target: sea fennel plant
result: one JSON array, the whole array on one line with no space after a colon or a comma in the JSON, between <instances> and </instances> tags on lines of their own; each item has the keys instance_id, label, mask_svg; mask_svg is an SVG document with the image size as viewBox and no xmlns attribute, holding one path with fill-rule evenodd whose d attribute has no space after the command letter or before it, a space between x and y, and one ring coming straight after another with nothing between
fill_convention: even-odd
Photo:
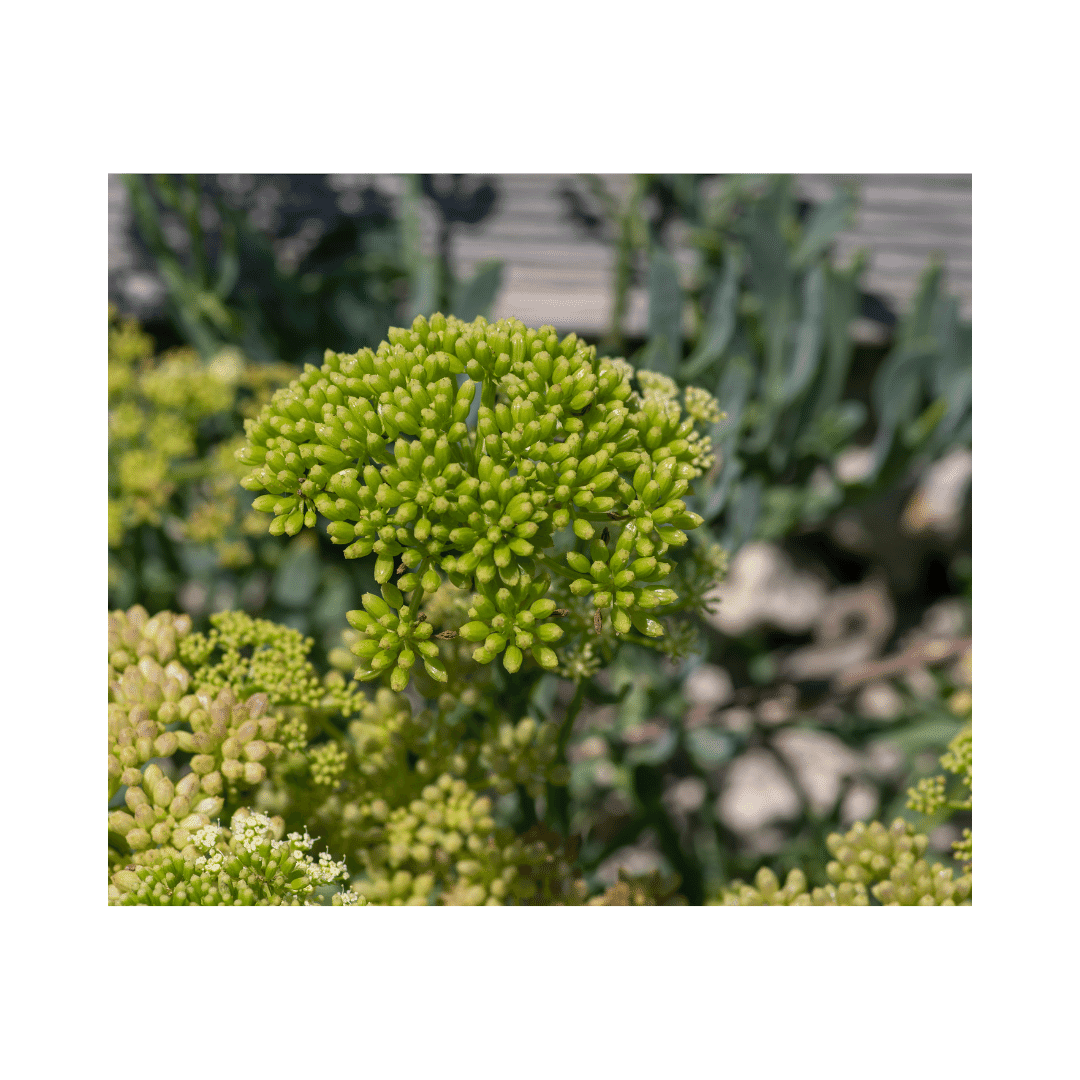
<instances>
[{"instance_id":1,"label":"sea fennel plant","mask_svg":"<svg viewBox=\"0 0 1080 1080\"><path fill-rule=\"evenodd\" d=\"M248 440L237 457L253 470L241 482L273 516L270 533L292 535L324 518L348 558L374 557L381 596L366 594L331 662L338 668L321 679L306 658L313 642L286 628L233 611L215 614L209 634L193 633L189 618L135 608L110 614L110 903L282 904L332 899L336 903L677 903L676 884L657 877L619 884L591 901L569 835L567 740L593 675L623 641L679 648L679 620L723 569L722 553L706 544L676 568L676 553L699 522L680 498L713 460L708 441L694 427L717 419L717 403L702 391L688 390L680 407L674 383L660 375L634 371L622 360L602 359L576 338L512 321L466 323L439 315L390 332L390 341L350 356L329 352L320 371L311 366L246 425ZM536 696L543 677L552 672L573 680L572 696L558 722ZM385 684L369 699L342 672ZM501 795L519 798L515 821L492 804ZM333 851L312 860L310 828ZM352 875L351 888L331 897L334 883ZM670 577L687 593L682 599L664 581Z\"/></svg>"}]
</instances>

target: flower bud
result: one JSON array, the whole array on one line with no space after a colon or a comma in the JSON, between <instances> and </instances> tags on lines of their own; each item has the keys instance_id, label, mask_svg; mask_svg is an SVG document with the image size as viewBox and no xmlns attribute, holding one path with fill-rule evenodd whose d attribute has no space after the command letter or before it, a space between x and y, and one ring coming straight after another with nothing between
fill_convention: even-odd
<instances>
[{"instance_id":1,"label":"flower bud","mask_svg":"<svg viewBox=\"0 0 1080 1080\"><path fill-rule=\"evenodd\" d=\"M251 784L257 784L266 778L266 768L260 761L248 761L243 767L243 773L246 783Z\"/></svg>"},{"instance_id":2,"label":"flower bud","mask_svg":"<svg viewBox=\"0 0 1080 1080\"><path fill-rule=\"evenodd\" d=\"M575 551L568 551L566 554L566 559L571 568L582 574L590 574L590 564L585 555Z\"/></svg>"},{"instance_id":3,"label":"flower bud","mask_svg":"<svg viewBox=\"0 0 1080 1080\"><path fill-rule=\"evenodd\" d=\"M671 521L671 525L677 529L682 530L688 530L697 528L704 523L704 519L698 514L686 511L675 514Z\"/></svg>"},{"instance_id":4,"label":"flower bud","mask_svg":"<svg viewBox=\"0 0 1080 1080\"><path fill-rule=\"evenodd\" d=\"M372 615L365 611L361 610L346 611L346 619L353 628L362 632L370 632L376 625L376 620Z\"/></svg>"},{"instance_id":5,"label":"flower bud","mask_svg":"<svg viewBox=\"0 0 1080 1080\"><path fill-rule=\"evenodd\" d=\"M534 646L531 650L533 657L540 666L550 670L558 667L558 658L555 652L548 647L540 645L541 646Z\"/></svg>"},{"instance_id":6,"label":"flower bud","mask_svg":"<svg viewBox=\"0 0 1080 1080\"><path fill-rule=\"evenodd\" d=\"M447 682L448 676L445 666L440 658L425 658L423 662L425 670L430 677L439 682Z\"/></svg>"},{"instance_id":7,"label":"flower bud","mask_svg":"<svg viewBox=\"0 0 1080 1080\"><path fill-rule=\"evenodd\" d=\"M545 622L537 626L537 631L536 636L546 645L550 645L563 636L563 627L553 622Z\"/></svg>"},{"instance_id":8,"label":"flower bud","mask_svg":"<svg viewBox=\"0 0 1080 1080\"><path fill-rule=\"evenodd\" d=\"M660 525L656 527L656 532L665 543L674 546L684 546L687 542L687 537L684 532L671 526Z\"/></svg>"},{"instance_id":9,"label":"flower bud","mask_svg":"<svg viewBox=\"0 0 1080 1080\"><path fill-rule=\"evenodd\" d=\"M390 614L390 609L384 600L370 593L365 593L362 598L362 605L371 617L378 619Z\"/></svg>"},{"instance_id":10,"label":"flower bud","mask_svg":"<svg viewBox=\"0 0 1080 1080\"><path fill-rule=\"evenodd\" d=\"M661 624L645 615L644 613L635 609L630 615L632 623L637 630L647 636L654 637L659 637L665 633Z\"/></svg>"},{"instance_id":11,"label":"flower bud","mask_svg":"<svg viewBox=\"0 0 1080 1080\"><path fill-rule=\"evenodd\" d=\"M634 542L637 538L637 525L633 522L627 522L615 544L616 551L630 552L634 545Z\"/></svg>"},{"instance_id":12,"label":"flower bud","mask_svg":"<svg viewBox=\"0 0 1080 1080\"><path fill-rule=\"evenodd\" d=\"M589 540L595 535L595 531L590 522L583 518L575 518L573 522L573 530L576 536L584 540Z\"/></svg>"},{"instance_id":13,"label":"flower bud","mask_svg":"<svg viewBox=\"0 0 1080 1080\"><path fill-rule=\"evenodd\" d=\"M678 594L670 588L662 588L658 589L642 589L637 594L637 605L645 610L673 603L678 599Z\"/></svg>"}]
</instances>

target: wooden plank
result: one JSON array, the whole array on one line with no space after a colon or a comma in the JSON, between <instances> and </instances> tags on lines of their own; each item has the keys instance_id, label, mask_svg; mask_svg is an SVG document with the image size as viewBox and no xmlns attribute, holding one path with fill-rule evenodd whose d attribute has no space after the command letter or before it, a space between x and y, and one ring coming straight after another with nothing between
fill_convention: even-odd
<instances>
[{"instance_id":1,"label":"wooden plank","mask_svg":"<svg viewBox=\"0 0 1080 1080\"><path fill-rule=\"evenodd\" d=\"M603 312L611 313L611 301L600 303L594 293L611 287L597 276L612 271L615 254L610 244L583 236L567 218L558 192L562 184L576 179L569 174L506 174L498 178L502 196L491 219L469 230L459 230L452 257L457 272L470 275L483 259L503 258L507 269L494 312L509 315L515 306L541 312L543 291L550 291L552 316L544 320L588 334L604 331ZM945 175L834 175L798 176L797 188L803 196L819 200L830 198L841 182L855 182L861 197L855 224L838 237L836 253L844 264L859 247L871 250L866 285L895 309L902 310L914 295L919 277L934 253L945 261L947 287L959 297L964 314L970 318L971 273L970 206L970 177ZM647 303L636 289L628 331L641 334L647 324ZM631 182L629 175L609 174L601 178L615 197L624 198ZM684 246L676 252L682 276L687 279L696 261L695 253ZM546 270L547 278L534 272Z\"/></svg>"},{"instance_id":2,"label":"wooden plank","mask_svg":"<svg viewBox=\"0 0 1080 1080\"><path fill-rule=\"evenodd\" d=\"M500 259L505 263L503 286L495 302L494 315L517 314L533 325L545 322L594 336L607 330L613 299L611 292L615 253L613 244L584 235L570 219L559 191L568 182L581 189L582 181L570 173L504 174L495 178L498 196L494 213L479 225L456 228L451 253L456 273L469 276L483 260ZM934 253L944 258L948 290L960 298L964 317L971 317L971 176L942 174L807 174L796 177L796 188L802 197L817 201L829 198L841 183L855 183L860 195L859 208L852 227L839 235L834 251L842 265L861 247L871 251L865 286L899 312L912 300L920 275ZM131 271L130 256L121 238L131 213L119 178L109 178L110 282ZM330 187L340 193L343 207L350 194L372 185L396 201L405 191L405 176L390 174L359 174L330 176ZM643 334L647 325L647 298L641 288L632 289L627 328L632 335ZM425 203L421 211L421 242L428 254L436 249L439 222L436 211ZM675 254L684 283L688 282L699 257L682 241ZM605 174L600 178L616 199L625 200L632 178L625 174ZM725 178L715 176L704 183L716 192Z\"/></svg>"}]
</instances>

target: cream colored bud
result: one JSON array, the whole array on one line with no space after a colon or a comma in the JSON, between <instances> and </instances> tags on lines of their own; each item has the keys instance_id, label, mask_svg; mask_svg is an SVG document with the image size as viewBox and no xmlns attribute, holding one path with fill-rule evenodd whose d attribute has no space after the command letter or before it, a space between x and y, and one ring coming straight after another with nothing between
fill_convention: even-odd
<instances>
[{"instance_id":1,"label":"cream colored bud","mask_svg":"<svg viewBox=\"0 0 1080 1080\"><path fill-rule=\"evenodd\" d=\"M266 776L266 767L259 762L253 762L249 761L243 767L243 773L245 781L250 784L256 784L261 782Z\"/></svg>"},{"instance_id":2,"label":"cream colored bud","mask_svg":"<svg viewBox=\"0 0 1080 1080\"><path fill-rule=\"evenodd\" d=\"M248 742L244 748L244 756L250 762L258 762L268 755L269 749L266 742L257 739Z\"/></svg>"},{"instance_id":3,"label":"cream colored bud","mask_svg":"<svg viewBox=\"0 0 1080 1080\"><path fill-rule=\"evenodd\" d=\"M235 782L243 775L244 767L242 763L235 758L226 758L221 765L221 773L228 779Z\"/></svg>"}]
</instances>

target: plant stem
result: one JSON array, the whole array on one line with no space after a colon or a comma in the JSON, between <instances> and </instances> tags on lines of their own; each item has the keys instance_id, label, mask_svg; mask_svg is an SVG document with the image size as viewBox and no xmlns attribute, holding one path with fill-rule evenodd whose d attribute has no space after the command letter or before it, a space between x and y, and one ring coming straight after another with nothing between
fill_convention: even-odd
<instances>
[{"instance_id":1,"label":"plant stem","mask_svg":"<svg viewBox=\"0 0 1080 1080\"><path fill-rule=\"evenodd\" d=\"M424 594L424 590L422 584L418 584L411 595L408 616L411 621L415 621ZM422 578L427 568L429 562L429 558L424 558L414 572L418 578Z\"/></svg>"},{"instance_id":2,"label":"plant stem","mask_svg":"<svg viewBox=\"0 0 1080 1080\"><path fill-rule=\"evenodd\" d=\"M547 817L555 828L565 836L569 836L569 795L567 786L558 786L547 783ZM575 691L560 728L557 744L556 762L560 765L566 765L566 748L574 722L583 704L585 688L585 681L579 677L575 682Z\"/></svg>"}]
</instances>

